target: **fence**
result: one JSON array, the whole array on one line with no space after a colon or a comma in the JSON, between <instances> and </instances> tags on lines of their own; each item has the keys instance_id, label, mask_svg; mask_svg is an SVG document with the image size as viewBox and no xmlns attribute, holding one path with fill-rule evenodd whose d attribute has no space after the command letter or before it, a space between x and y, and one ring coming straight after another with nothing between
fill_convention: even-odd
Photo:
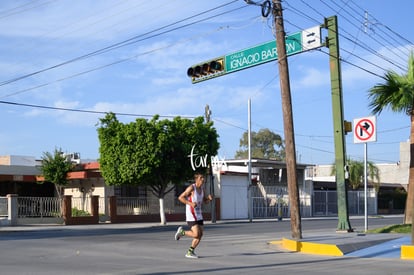
<instances>
[{"instance_id":1,"label":"fence","mask_svg":"<svg viewBox=\"0 0 414 275\"><path fill-rule=\"evenodd\" d=\"M61 217L61 201L59 198L51 197L17 197L18 211L18 218L37 217ZM117 197L117 214L122 215L129 215L133 214L137 215L148 214L159 214L159 202L158 198L134 197ZM87 213L91 213L90 204L90 197L72 197L72 208ZM164 199L164 209L166 214L180 213L184 213L185 209L184 205L175 205L174 200L170 199ZM108 198L99 197L99 213L104 216L108 214ZM0 215L3 215L7 216L7 198L0 198Z\"/></svg>"},{"instance_id":2,"label":"fence","mask_svg":"<svg viewBox=\"0 0 414 275\"><path fill-rule=\"evenodd\" d=\"M56 197L17 197L18 213L18 218L39 217L61 217L61 211L62 213L61 204L61 200ZM91 213L90 204L91 206L91 199L88 195L87 197L72 197L72 208L81 211L85 213ZM99 199L99 212L101 215L105 215L108 213L107 208L107 198L101 197ZM4 213L7 217L7 205L8 205L6 197L0 197L0 216L3 215L3 210L5 211Z\"/></svg>"},{"instance_id":3,"label":"fence","mask_svg":"<svg viewBox=\"0 0 414 275\"><path fill-rule=\"evenodd\" d=\"M313 202L313 216L336 216L338 212L337 203L337 192L333 190L325 190L321 191L314 191ZM359 191L350 190L348 193L348 215L363 215L365 212L365 191ZM374 189L368 189L367 192L367 196L368 214L373 215L377 214L377 201L376 194Z\"/></svg>"},{"instance_id":4,"label":"fence","mask_svg":"<svg viewBox=\"0 0 414 275\"><path fill-rule=\"evenodd\" d=\"M0 197L0 216L5 217L3 216L8 216L8 198L6 197Z\"/></svg>"},{"instance_id":5,"label":"fence","mask_svg":"<svg viewBox=\"0 0 414 275\"><path fill-rule=\"evenodd\" d=\"M262 185L260 186L256 186L252 188L252 200L253 218L285 218L290 216L289 205L289 197L287 187L269 186ZM312 213L311 212L311 195L302 194L299 196L300 204L301 217L310 217Z\"/></svg>"},{"instance_id":6,"label":"fence","mask_svg":"<svg viewBox=\"0 0 414 275\"><path fill-rule=\"evenodd\" d=\"M28 220L36 221L32 218L62 218L62 203L58 198L52 197L19 197L15 195L9 195L15 202L14 206L9 206L10 198L6 197L0 197L0 217L7 217L9 214L9 207L17 209L17 211L11 211L14 217L22 220L26 217L25 223L30 223ZM253 218L270 218L289 217L289 197L286 187L266 186L252 188L252 196ZM313 191L313 196L306 194L300 194L301 217L322 216L332 216L337 215L338 211L337 206L337 195L336 191ZM116 197L117 215L150 215L159 214L160 202L158 198L152 197ZM363 215L365 210L364 197L364 191L348 191L348 213L351 215ZM168 197L163 200L165 214L180 214L185 213L185 205L180 204L176 205L176 200L172 197ZM86 212L91 213L90 204L90 197L72 198L72 207ZM368 214L377 214L377 202L375 190L369 190L368 195ZM99 197L99 215L109 217L109 203L108 198ZM205 204L203 212L209 213L211 204Z\"/></svg>"},{"instance_id":7,"label":"fence","mask_svg":"<svg viewBox=\"0 0 414 275\"><path fill-rule=\"evenodd\" d=\"M12 198L4 197L0 197L0 217L3 217L1 224L8 224L49 223L63 223L62 206L62 200L55 197L20 197L16 195L8 195ZM158 198L134 197L116 197L117 210L117 214L122 215L144 215L159 214L160 202ZM72 217L91 215L91 197L88 196L84 197L71 197ZM164 205L165 214L170 214L185 213L185 205L176 205L174 198L165 198ZM99 197L98 202L99 207L98 211L101 221L109 221L109 198ZM8 217L10 214L8 208L14 209L11 215L14 217ZM210 211L208 207L204 211ZM8 203L12 203L11 207Z\"/></svg>"},{"instance_id":8,"label":"fence","mask_svg":"<svg viewBox=\"0 0 414 275\"><path fill-rule=\"evenodd\" d=\"M252 200L253 218L273 218L290 217L289 198L286 187L268 186L258 186L252 189ZM321 216L335 216L338 214L337 199L337 192L334 190L313 191L313 196L302 194L300 196L300 209L302 217ZM351 190L348 193L348 215L364 215L365 211L365 191ZM369 189L367 192L367 203L368 207L367 211L369 215L377 215L377 197L374 189Z\"/></svg>"},{"instance_id":9,"label":"fence","mask_svg":"<svg viewBox=\"0 0 414 275\"><path fill-rule=\"evenodd\" d=\"M51 197L17 197L18 213L18 218L33 217L61 217L61 202L59 198Z\"/></svg>"},{"instance_id":10,"label":"fence","mask_svg":"<svg viewBox=\"0 0 414 275\"><path fill-rule=\"evenodd\" d=\"M117 215L129 215L133 214L137 215L148 214L159 214L160 202L158 198L152 197L118 197L116 202L117 206ZM180 204L181 205L176 205L174 199L168 198L164 198L164 210L166 214L170 214L183 213L185 212L185 206Z\"/></svg>"}]
</instances>

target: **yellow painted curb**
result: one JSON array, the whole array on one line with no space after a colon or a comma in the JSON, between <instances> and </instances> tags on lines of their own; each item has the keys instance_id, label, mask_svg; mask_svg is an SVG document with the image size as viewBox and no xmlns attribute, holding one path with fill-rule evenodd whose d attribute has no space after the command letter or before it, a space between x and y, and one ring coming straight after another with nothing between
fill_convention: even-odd
<instances>
[{"instance_id":1,"label":"yellow painted curb","mask_svg":"<svg viewBox=\"0 0 414 275\"><path fill-rule=\"evenodd\" d=\"M335 245L331 244L326 244L314 243L291 240L283 238L282 241L282 245L285 249L293 251L305 253L322 255L335 256L342 256L344 255L342 251Z\"/></svg>"},{"instance_id":2,"label":"yellow painted curb","mask_svg":"<svg viewBox=\"0 0 414 275\"><path fill-rule=\"evenodd\" d=\"M414 246L412 245L402 245L401 248L401 254L400 258L402 259L409 260L414 260Z\"/></svg>"},{"instance_id":3,"label":"yellow painted curb","mask_svg":"<svg viewBox=\"0 0 414 275\"><path fill-rule=\"evenodd\" d=\"M274 240L276 241L271 241L268 243L275 245L281 245L282 244L282 240Z\"/></svg>"}]
</instances>

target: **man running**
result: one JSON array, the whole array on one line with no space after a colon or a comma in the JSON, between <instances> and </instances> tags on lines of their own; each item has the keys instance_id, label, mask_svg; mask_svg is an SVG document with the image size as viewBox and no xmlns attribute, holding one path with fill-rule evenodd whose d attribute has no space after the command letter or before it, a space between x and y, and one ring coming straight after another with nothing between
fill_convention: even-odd
<instances>
[{"instance_id":1,"label":"man running","mask_svg":"<svg viewBox=\"0 0 414 275\"><path fill-rule=\"evenodd\" d=\"M187 236L193 238L191 245L186 254L185 257L190 258L199 258L194 251L199 244L203 235L203 225L204 225L202 213L202 206L203 202L207 203L211 201L213 198L210 194L207 198L205 195L204 188L204 176L200 173L196 173L194 176L195 183L187 187L186 189L178 198L179 201L186 205L186 220L190 230L186 231L180 226L177 231L175 235L175 240L179 240L183 236Z\"/></svg>"}]
</instances>

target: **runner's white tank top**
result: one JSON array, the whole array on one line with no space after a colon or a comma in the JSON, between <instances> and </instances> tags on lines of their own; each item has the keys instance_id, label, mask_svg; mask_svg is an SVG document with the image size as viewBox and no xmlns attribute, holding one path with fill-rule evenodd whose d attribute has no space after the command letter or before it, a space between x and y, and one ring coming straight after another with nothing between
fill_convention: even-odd
<instances>
[{"instance_id":1,"label":"runner's white tank top","mask_svg":"<svg viewBox=\"0 0 414 275\"><path fill-rule=\"evenodd\" d=\"M197 207L193 208L190 204L186 204L186 221L198 221L203 220L202 211L202 205L204 196L204 192L202 188L199 194L197 191L197 189L195 184L193 184L193 195L188 197L187 200L191 202L195 202L197 203Z\"/></svg>"}]
</instances>

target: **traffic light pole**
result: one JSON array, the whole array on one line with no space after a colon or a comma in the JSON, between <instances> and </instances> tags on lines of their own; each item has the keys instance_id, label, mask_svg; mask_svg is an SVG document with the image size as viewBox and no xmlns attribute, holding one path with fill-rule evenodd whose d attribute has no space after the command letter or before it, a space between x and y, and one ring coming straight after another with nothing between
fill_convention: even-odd
<instances>
[{"instance_id":1,"label":"traffic light pole","mask_svg":"<svg viewBox=\"0 0 414 275\"><path fill-rule=\"evenodd\" d=\"M272 0L272 6L269 0L267 0L260 4L250 0L245 3L257 5L262 7L262 15L267 16L270 8L273 14L276 33L276 42L277 58L279 70L284 129L287 174L291 219L292 238L297 239L302 239L299 193L296 169L296 155L290 87L286 46L285 42L286 40L283 21L282 6L280 0ZM329 49L333 119L335 150L335 159L337 194L338 216L339 220L337 230L342 231L353 232L349 221L348 208L347 189L345 173L346 166L345 149L345 123L343 116L342 85L340 67L337 16L326 18L324 27L328 29L327 45ZM231 71L226 69L226 55L193 66L188 69L187 74L191 78L193 83L195 83L236 71L232 69ZM251 49L241 51L247 54ZM249 66L257 65L262 63L256 63ZM320 43L313 48L320 47ZM262 46L258 47L263 51Z\"/></svg>"},{"instance_id":2,"label":"traffic light pole","mask_svg":"<svg viewBox=\"0 0 414 275\"><path fill-rule=\"evenodd\" d=\"M216 210L215 195L213 167L211 161L211 157L210 159L210 165L208 173L210 174L210 193L213 197L213 199L211 202L211 221L212 223L216 223ZM209 105L206 105L205 109L205 113L206 123L210 122L211 112Z\"/></svg>"},{"instance_id":3,"label":"traffic light pole","mask_svg":"<svg viewBox=\"0 0 414 275\"><path fill-rule=\"evenodd\" d=\"M289 76L287 55L286 54L285 35L282 10L282 6L280 0L273 0L273 8L274 22L276 30L276 40L280 81L281 95L284 127L285 147L286 157L287 179L290 207L291 229L292 238L296 239L300 239L302 238L299 196L297 177L296 160L296 154L294 134L292 107Z\"/></svg>"},{"instance_id":4,"label":"traffic light pole","mask_svg":"<svg viewBox=\"0 0 414 275\"><path fill-rule=\"evenodd\" d=\"M335 166L336 176L337 194L338 216L338 224L337 231L341 231L352 232L351 224L350 226L348 211L347 188L345 174L346 165L345 142L345 134L343 112L342 83L341 76L339 52L338 25L336 15L325 19L325 26L328 30L328 38L327 42L329 50L330 71L331 79L332 106L334 130L335 156Z\"/></svg>"}]
</instances>

